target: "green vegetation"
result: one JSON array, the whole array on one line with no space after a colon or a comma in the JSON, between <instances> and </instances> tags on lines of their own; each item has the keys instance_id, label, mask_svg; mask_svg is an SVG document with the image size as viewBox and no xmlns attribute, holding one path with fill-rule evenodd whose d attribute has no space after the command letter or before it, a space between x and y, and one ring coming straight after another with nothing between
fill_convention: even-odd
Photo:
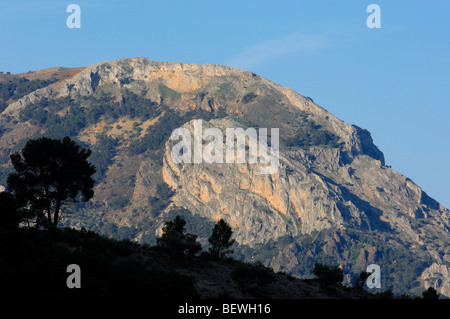
<instances>
[{"instance_id":1,"label":"green vegetation","mask_svg":"<svg viewBox=\"0 0 450 319\"><path fill-rule=\"evenodd\" d=\"M128 90L123 90L121 102L117 102L113 96L106 94L81 98L76 101L69 98L49 99L43 99L27 106L20 111L19 117L20 121L30 121L32 124L40 126L45 130L45 135L54 138L60 138L63 136L68 136L73 137L79 134L81 130L89 124L95 124L102 120L109 122L117 121L120 117L128 117L134 119L146 120L158 116L161 110L160 106L156 103L141 97ZM61 111L61 115L57 114Z\"/></svg>"},{"instance_id":2,"label":"green vegetation","mask_svg":"<svg viewBox=\"0 0 450 319\"><path fill-rule=\"evenodd\" d=\"M365 284L371 273L364 271L362 271L358 276L354 276L353 279L353 283L354 287L360 289L364 289Z\"/></svg>"},{"instance_id":3,"label":"green vegetation","mask_svg":"<svg viewBox=\"0 0 450 319\"><path fill-rule=\"evenodd\" d=\"M413 257L405 252L403 252L384 246L378 248L377 258L375 261L383 270L381 274L381 282L385 283L385 287L391 289L395 294L399 294L403 291L409 291L417 294L419 292L416 287L421 286L417 279L425 268L431 265L422 260Z\"/></svg>"},{"instance_id":4,"label":"green vegetation","mask_svg":"<svg viewBox=\"0 0 450 319\"><path fill-rule=\"evenodd\" d=\"M130 145L128 149L129 153L131 156L140 154L148 150L153 151L159 150L167 139L171 136L170 135L174 129L181 126L185 121L182 117L175 112L167 109L164 114L160 117L156 123L148 128L145 135L141 139L137 139L133 141Z\"/></svg>"},{"instance_id":5,"label":"green vegetation","mask_svg":"<svg viewBox=\"0 0 450 319\"><path fill-rule=\"evenodd\" d=\"M344 276L342 268L335 266L331 267L320 263L315 263L314 267L313 272L317 277L317 279L321 284L326 286L331 285L338 285L342 283L344 279Z\"/></svg>"},{"instance_id":6,"label":"green vegetation","mask_svg":"<svg viewBox=\"0 0 450 319\"><path fill-rule=\"evenodd\" d=\"M65 136L75 137L86 125L86 122L84 114L84 109L80 108L74 101L68 98L60 98L62 99L52 100L43 99L33 104L28 105L19 112L19 121L29 121L34 125L41 126L45 131L45 135L50 138L61 138ZM70 112L70 116L60 116L55 112L59 112L66 109Z\"/></svg>"},{"instance_id":7,"label":"green vegetation","mask_svg":"<svg viewBox=\"0 0 450 319\"><path fill-rule=\"evenodd\" d=\"M339 146L338 142L339 138L334 134L323 129L320 125L316 125L312 120L303 117L303 125L299 127L294 136L284 140L286 147L291 147L308 148L312 146L316 146L329 147L334 148Z\"/></svg>"},{"instance_id":8,"label":"green vegetation","mask_svg":"<svg viewBox=\"0 0 450 319\"><path fill-rule=\"evenodd\" d=\"M339 137L334 134L318 123L311 118L311 113L306 111L289 109L279 102L284 98L279 93L273 92L271 94L259 96L250 92L245 95L240 101L246 105L244 114L232 117L238 122L247 127L276 128L280 128L280 135L282 146L289 148L301 148L308 149L313 146L328 148L335 148L340 146ZM257 98L259 103L249 103ZM280 123L284 123L289 125L280 125ZM274 107L274 105L280 105L280 107Z\"/></svg>"},{"instance_id":9,"label":"green vegetation","mask_svg":"<svg viewBox=\"0 0 450 319\"><path fill-rule=\"evenodd\" d=\"M220 219L216 224L213 229L212 235L208 240L211 245L209 249L209 253L212 258L216 258L218 259L226 257L229 254L233 253L234 250L228 249L234 244L235 240L231 238L232 234L232 230L228 223L224 219Z\"/></svg>"},{"instance_id":10,"label":"green vegetation","mask_svg":"<svg viewBox=\"0 0 450 319\"><path fill-rule=\"evenodd\" d=\"M20 122L28 121L32 124L43 128L43 133L34 134L33 138L44 136L50 138L58 139L68 136L75 139L86 126L98 123L102 120L111 123L123 117L128 117L134 119L147 120L160 114L163 107L147 99L141 97L128 90L123 90L121 101L117 102L111 95L105 94L81 98L76 101L68 97L56 99L43 99L28 105L20 111L19 116ZM93 147L91 161L97 168L95 178L97 182L102 182L107 169L112 163L117 153L118 141L101 133L97 138L97 144ZM146 149L147 145L154 145L159 146L162 142L161 138L167 138L167 131L162 132L151 128L148 133L142 140L137 140L130 146L131 153L136 154ZM165 125L175 118L174 116L166 117L159 123ZM134 128L139 134L141 129L137 124Z\"/></svg>"},{"instance_id":11,"label":"green vegetation","mask_svg":"<svg viewBox=\"0 0 450 319\"><path fill-rule=\"evenodd\" d=\"M117 155L118 140L114 138L108 136L104 134L98 134L97 137L97 141L93 149L92 154L90 158L90 162L96 167L97 171L93 177L96 182L101 182L104 178L107 170L109 166L113 163L113 158Z\"/></svg>"},{"instance_id":12,"label":"green vegetation","mask_svg":"<svg viewBox=\"0 0 450 319\"><path fill-rule=\"evenodd\" d=\"M146 99L128 90L124 90L122 93L122 100L116 108L107 109L102 113L116 120L121 117L127 116L133 119L134 118L145 120L158 116L160 113L160 109L158 104L148 99Z\"/></svg>"},{"instance_id":13,"label":"green vegetation","mask_svg":"<svg viewBox=\"0 0 450 319\"><path fill-rule=\"evenodd\" d=\"M6 109L8 105L5 101L1 100L0 101L0 113L1 113Z\"/></svg>"},{"instance_id":14,"label":"green vegetation","mask_svg":"<svg viewBox=\"0 0 450 319\"><path fill-rule=\"evenodd\" d=\"M45 87L54 82L54 80L40 80L42 79L31 80L21 77L17 77L5 83L0 83L0 101L5 102L11 99L16 100L38 89Z\"/></svg>"},{"instance_id":15,"label":"green vegetation","mask_svg":"<svg viewBox=\"0 0 450 319\"><path fill-rule=\"evenodd\" d=\"M190 257L194 256L202 250L201 244L197 242L197 235L185 233L185 227L186 221L179 216L176 216L175 220L166 222L161 237L157 238L157 247L165 252L173 255L179 257Z\"/></svg>"},{"instance_id":16,"label":"green vegetation","mask_svg":"<svg viewBox=\"0 0 450 319\"><path fill-rule=\"evenodd\" d=\"M245 104L252 102L258 95L257 95L252 92L249 92L251 93L247 93L242 99L241 102Z\"/></svg>"},{"instance_id":17,"label":"green vegetation","mask_svg":"<svg viewBox=\"0 0 450 319\"><path fill-rule=\"evenodd\" d=\"M221 110L214 112L199 110L191 111L183 115L168 108L136 94L124 88L121 92L121 100L117 101L115 97L107 93L99 91L93 96L79 98L76 101L68 97L56 99L42 99L26 106L19 112L19 119L23 122L29 121L33 125L39 126L42 130L32 136L32 138L38 138L42 136L55 139L59 139L68 136L75 140L88 125L93 125L103 121L107 123L112 123L124 117L142 121L157 117L164 111L164 113L155 124L148 128L145 135L140 139L139 135L142 130L137 120L134 124L135 137L127 148L128 155L133 156L145 153L150 156L156 165L162 165L162 148L173 130L188 121L195 118L202 118L206 120L226 116L226 113ZM98 184L104 179L108 167L112 164L117 153L119 145L118 141L103 133L97 136L97 143L92 148L92 155L89 161L98 168L94 177ZM0 180L4 181L11 169L7 167L1 167L0 172ZM157 214L157 210L167 206L164 200L158 202L153 213ZM9 158L9 154L2 154L1 163L6 163ZM158 196L149 200L151 201L158 200ZM28 139L24 139L22 146Z\"/></svg>"},{"instance_id":18,"label":"green vegetation","mask_svg":"<svg viewBox=\"0 0 450 319\"><path fill-rule=\"evenodd\" d=\"M213 112L208 112L200 109L200 110L191 111L181 115L177 112L167 108L164 108L164 114L151 126L147 129L146 133L142 138L133 140L128 149L130 157L131 156L142 154L148 150L153 152L157 151L161 151L164 144L170 136L173 130L179 127L193 119L198 119L200 118L206 121L216 118L226 116L225 112L218 111L217 114Z\"/></svg>"},{"instance_id":19,"label":"green vegetation","mask_svg":"<svg viewBox=\"0 0 450 319\"><path fill-rule=\"evenodd\" d=\"M182 208L183 207L172 206L166 216L166 220L172 220L178 215L183 218L186 222L186 232L197 234L201 238L208 238L211 234L211 230L216 225L212 220L208 218L202 217L200 215L191 213L188 209Z\"/></svg>"},{"instance_id":20,"label":"green vegetation","mask_svg":"<svg viewBox=\"0 0 450 319\"><path fill-rule=\"evenodd\" d=\"M35 221L38 226L49 227L57 227L64 207L68 202L87 201L93 197L94 180L90 177L95 173L95 167L88 163L87 159L92 151L82 148L68 137L61 140L42 138L36 140L30 139L21 152L11 155L11 160L15 170L7 179L8 190L14 198L17 206L25 218L36 217Z\"/></svg>"},{"instance_id":21,"label":"green vegetation","mask_svg":"<svg viewBox=\"0 0 450 319\"><path fill-rule=\"evenodd\" d=\"M158 88L162 95L163 99L168 99L173 101L178 100L181 96L181 94L174 90L161 83L162 84L159 84Z\"/></svg>"},{"instance_id":22,"label":"green vegetation","mask_svg":"<svg viewBox=\"0 0 450 319\"><path fill-rule=\"evenodd\" d=\"M7 178L12 171L13 173L13 167L10 162L10 155L20 151L25 145L29 139L27 138L26 138L19 141L8 151L4 150L2 155L0 157L0 162L5 166L0 166L0 184L2 185L6 185L6 182Z\"/></svg>"},{"instance_id":23,"label":"green vegetation","mask_svg":"<svg viewBox=\"0 0 450 319\"><path fill-rule=\"evenodd\" d=\"M166 183L162 181L162 182L157 184L156 191L156 196L150 196L149 199L149 203L151 206L151 212L152 216L156 216L160 214L170 203L170 199L174 194L175 193Z\"/></svg>"},{"instance_id":24,"label":"green vegetation","mask_svg":"<svg viewBox=\"0 0 450 319\"><path fill-rule=\"evenodd\" d=\"M114 209L122 209L129 205L130 203L130 198L127 196L118 196L120 197L116 197L109 203L109 207L110 207ZM126 238L128 237L124 237L122 238ZM128 238L130 238L129 236Z\"/></svg>"}]
</instances>

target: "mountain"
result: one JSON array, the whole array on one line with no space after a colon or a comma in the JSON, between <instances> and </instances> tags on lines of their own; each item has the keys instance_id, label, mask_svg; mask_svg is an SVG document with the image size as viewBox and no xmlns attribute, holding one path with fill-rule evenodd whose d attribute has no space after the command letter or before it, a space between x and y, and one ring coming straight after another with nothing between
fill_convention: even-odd
<instances>
[{"instance_id":1,"label":"mountain","mask_svg":"<svg viewBox=\"0 0 450 319\"><path fill-rule=\"evenodd\" d=\"M90 203L77 206L75 214L65 221L65 225L93 230L118 239L125 238L153 244L164 222L178 214L187 220L188 231L199 235L201 243L205 246L213 224L222 217L232 226L236 241L235 256L245 260L259 260L276 271L282 271L297 276L308 277L315 262L339 264L347 275L346 282L373 263L380 265L382 289L392 289L396 294L407 293L419 294L424 287L433 286L443 295L450 296L450 263L449 210L430 197L411 180L387 166L383 154L374 143L369 131L340 120L312 100L253 73L226 66L149 61L145 58L128 58L77 68L55 68L14 75L0 74L0 184L4 185L10 171L9 154L21 149L28 139L43 135L58 138L69 135L93 150L91 160L97 168L95 194ZM194 137L198 135L198 122L206 129L249 128L270 133L268 140L273 146L274 128L279 130L279 162L273 174L260 173L266 165L262 161L239 163L177 163L171 154L176 142L170 139L173 130L182 127ZM247 140L244 151L247 156L254 145Z\"/></svg>"}]
</instances>

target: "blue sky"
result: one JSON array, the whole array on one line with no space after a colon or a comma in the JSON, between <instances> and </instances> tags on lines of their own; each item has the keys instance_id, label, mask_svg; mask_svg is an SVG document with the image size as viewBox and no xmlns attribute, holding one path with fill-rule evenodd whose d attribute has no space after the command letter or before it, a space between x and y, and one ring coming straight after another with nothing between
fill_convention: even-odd
<instances>
[{"instance_id":1,"label":"blue sky","mask_svg":"<svg viewBox=\"0 0 450 319\"><path fill-rule=\"evenodd\" d=\"M76 67L119 58L144 56L152 60L226 64L249 70L311 98L344 121L368 129L385 156L387 164L413 180L431 196L450 208L450 78L450 0L419 1L415 0L374 1L341 0L277 1L192 0L188 1L134 1L96 0L12 1L0 0L0 71L17 73L57 66ZM81 29L70 29L66 26L67 6L73 2L81 7ZM368 29L366 7L373 2L381 7L381 29Z\"/></svg>"}]
</instances>

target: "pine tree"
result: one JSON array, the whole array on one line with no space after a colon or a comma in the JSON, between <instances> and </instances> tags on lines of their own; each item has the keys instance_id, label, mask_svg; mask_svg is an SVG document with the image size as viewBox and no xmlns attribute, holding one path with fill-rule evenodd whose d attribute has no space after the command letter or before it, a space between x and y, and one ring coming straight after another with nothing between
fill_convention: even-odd
<instances>
[{"instance_id":1,"label":"pine tree","mask_svg":"<svg viewBox=\"0 0 450 319\"><path fill-rule=\"evenodd\" d=\"M223 258L227 255L233 253L233 250L227 249L234 244L235 240L231 239L232 235L232 229L229 225L224 219L220 219L215 225L213 229L212 234L208 241L212 245L209 249L209 253L211 257L216 258Z\"/></svg>"},{"instance_id":2,"label":"pine tree","mask_svg":"<svg viewBox=\"0 0 450 319\"><path fill-rule=\"evenodd\" d=\"M35 217L38 226L49 227L57 227L65 204L72 202L87 201L93 197L94 180L90 177L96 172L95 167L87 161L91 151L78 145L68 137L58 140L43 137L38 139L30 139L20 153L15 153L10 157L15 170L7 179L8 190L13 194L17 201L23 204L23 208Z\"/></svg>"},{"instance_id":3,"label":"pine tree","mask_svg":"<svg viewBox=\"0 0 450 319\"><path fill-rule=\"evenodd\" d=\"M180 256L193 256L202 250L201 245L196 241L197 235L193 234L185 233L185 227L186 221L178 215L177 215L174 220L166 222L161 237L157 238L157 246L162 249L173 255Z\"/></svg>"}]
</instances>

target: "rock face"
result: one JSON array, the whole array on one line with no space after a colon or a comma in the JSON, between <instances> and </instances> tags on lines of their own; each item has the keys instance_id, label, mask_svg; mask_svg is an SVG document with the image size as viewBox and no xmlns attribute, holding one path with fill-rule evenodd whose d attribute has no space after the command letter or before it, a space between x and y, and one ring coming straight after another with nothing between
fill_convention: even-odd
<instances>
[{"instance_id":1,"label":"rock face","mask_svg":"<svg viewBox=\"0 0 450 319\"><path fill-rule=\"evenodd\" d=\"M109 118L101 114L97 120L88 122L73 135L96 149L96 132L117 139L118 143L102 180L97 186L93 204L83 211L84 220L73 220L74 224L118 235L110 229L133 229L125 235L136 240L145 240L158 234L171 209L178 207L188 209L197 221L214 222L223 217L232 227L243 258L250 258L249 251L274 269L304 275L305 258L330 258L351 272L358 273L371 263L401 264L403 259L418 261L416 269L401 268L397 270L414 282L409 286L387 286L397 291L416 291L432 284L444 295L450 296L449 279L449 211L426 194L411 180L385 165L383 153L375 146L368 131L342 121L308 98L250 72L226 66L155 62L142 58L132 58L91 65L78 70L73 76L36 91L8 105L0 118L3 128L0 144L4 157L12 151L18 142L49 129L24 117L22 113L24 109L45 99L50 101L68 97L87 109L92 105L84 101L91 96L97 99L107 96L123 104L126 91L153 102L158 112L147 118L127 114ZM139 145L168 126L159 120L172 113L177 115L183 120L172 128L184 126L194 137L193 121L203 118L203 128L217 128L224 132L229 128L279 129L280 148L278 169L272 174L261 174L262 163L175 163L171 155L175 143L165 135L160 147L148 144L139 152L131 152L132 145ZM60 111L60 116L71 116L68 108ZM161 194L162 185L169 185L168 194ZM395 276L393 266L385 276ZM252 147L247 141L246 156ZM133 132L137 125L142 131Z\"/></svg>"},{"instance_id":2,"label":"rock face","mask_svg":"<svg viewBox=\"0 0 450 319\"><path fill-rule=\"evenodd\" d=\"M450 268L445 265L434 263L421 274L422 278L425 282L425 286L426 288L430 287L434 288L442 293L447 296L450 291Z\"/></svg>"}]
</instances>

